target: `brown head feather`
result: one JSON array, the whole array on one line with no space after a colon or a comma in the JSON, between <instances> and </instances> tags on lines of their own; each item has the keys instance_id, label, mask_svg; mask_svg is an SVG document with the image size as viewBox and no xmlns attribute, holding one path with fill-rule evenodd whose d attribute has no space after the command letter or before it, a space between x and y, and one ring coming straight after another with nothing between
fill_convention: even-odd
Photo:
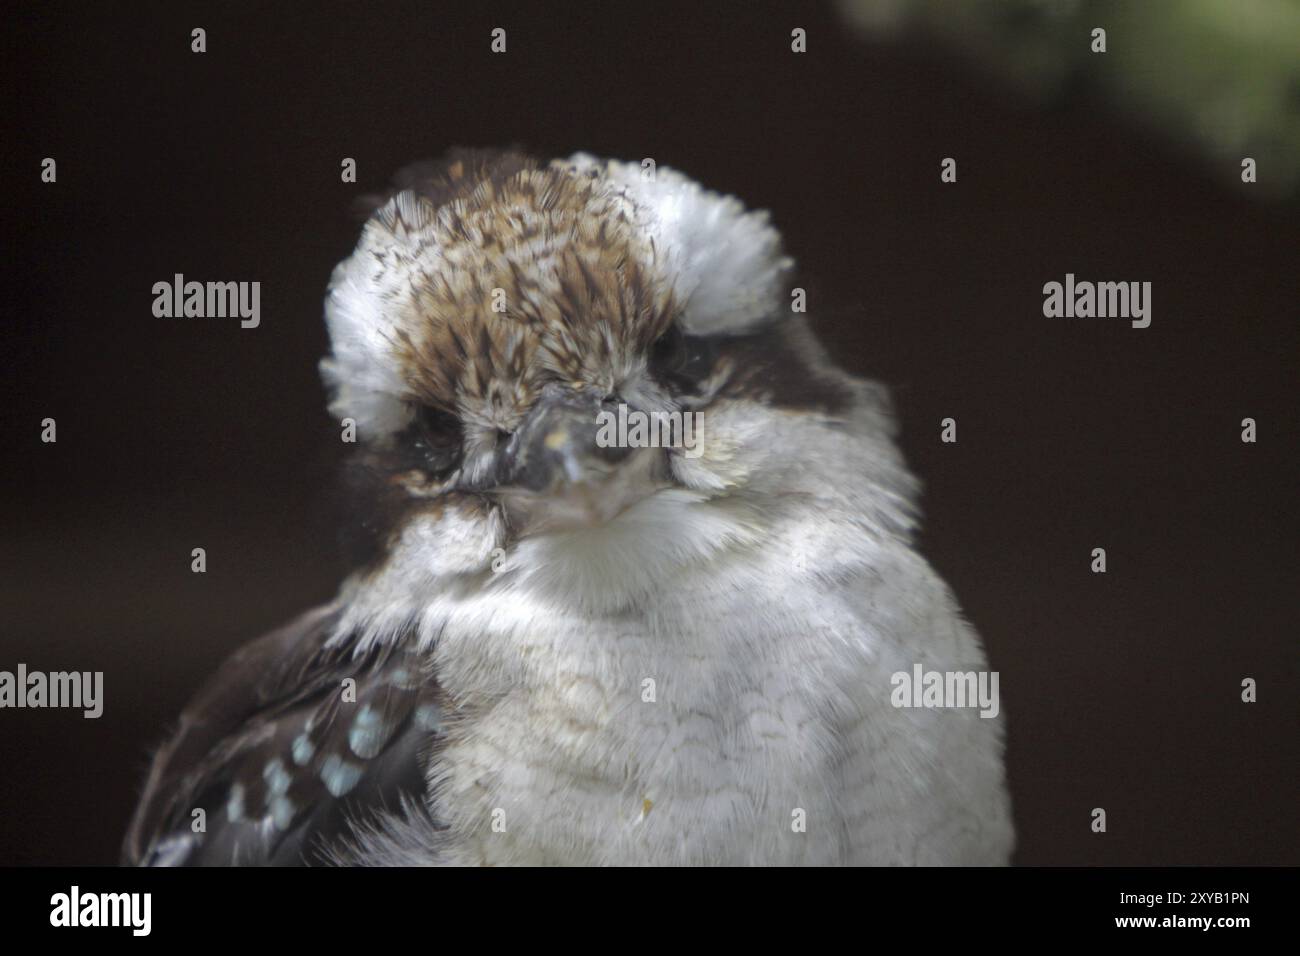
<instances>
[{"instance_id":1,"label":"brown head feather","mask_svg":"<svg viewBox=\"0 0 1300 956\"><path fill-rule=\"evenodd\" d=\"M633 373L652 343L671 325L676 309L671 292L638 265L654 253L631 223L629 200L563 168L543 168L519 154L460 154L438 172L428 168L406 176L412 190L383 208L373 220L403 244L409 284L395 322L394 348L410 400L509 428L547 382L612 390L622 375Z\"/></svg>"}]
</instances>

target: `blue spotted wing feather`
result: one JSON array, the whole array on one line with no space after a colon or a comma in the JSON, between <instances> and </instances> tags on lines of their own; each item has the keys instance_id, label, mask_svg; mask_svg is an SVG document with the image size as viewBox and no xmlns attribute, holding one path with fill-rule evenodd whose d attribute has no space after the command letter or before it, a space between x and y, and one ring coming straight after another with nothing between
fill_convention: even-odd
<instances>
[{"instance_id":1,"label":"blue spotted wing feather","mask_svg":"<svg viewBox=\"0 0 1300 956\"><path fill-rule=\"evenodd\" d=\"M305 865L329 862L335 849L382 814L407 813L411 807L427 807L425 768L439 739L444 712L441 694L423 659L400 642L358 655L351 641L330 640L338 610L328 606L308 614L236 652L182 714L177 732L157 754L124 848L125 861L139 865Z\"/></svg>"}]
</instances>

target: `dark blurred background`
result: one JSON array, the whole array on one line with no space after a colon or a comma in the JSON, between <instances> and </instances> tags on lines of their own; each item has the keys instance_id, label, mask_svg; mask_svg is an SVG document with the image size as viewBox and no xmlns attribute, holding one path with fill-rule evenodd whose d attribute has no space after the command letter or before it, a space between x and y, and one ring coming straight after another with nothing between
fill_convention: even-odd
<instances>
[{"instance_id":1,"label":"dark blurred background","mask_svg":"<svg viewBox=\"0 0 1300 956\"><path fill-rule=\"evenodd\" d=\"M1001 674L1020 864L1299 864L1300 658L1297 654L1297 216L1286 137L1300 110L1299 57L1256 87L1241 52L1172 56L1156 31L1127 30L1109 5L953 4L968 21L896 0L875 5L527 4L97 5L5 5L4 61L3 465L0 482L0 669L104 670L106 711L99 721L60 711L0 711L0 864L113 863L150 751L198 684L235 646L332 594L340 578L328 495L339 444L318 377L324 285L359 233L349 208L407 163L459 145L522 145L544 157L581 151L672 166L772 213L801 267L815 325L843 366L893 387L907 456L926 483L924 551L954 588ZM1153 282L1153 324L1044 318L1041 286L1070 272L1082 279ZM155 319L151 287L179 272L193 280L261 281L261 328L243 331L235 319ZM1192 71L1235 96L1198 122L1134 91L1191 89ZM1215 133L1265 99L1278 116ZM1086 56L1090 25L1108 26L1111 55ZM1260 155L1259 189L1240 183L1240 159ZM1048 75L1005 69L1030 47ZM957 418L959 443L939 443L939 420ZM1089 573L1091 548L1107 548L1109 573ZM957 158L958 183L940 184L939 162ZM489 53L490 30L507 29L508 53ZM58 444L40 443L42 418L57 419ZM340 182L342 158L358 160L358 184ZM190 573L192 548L207 548L207 574ZM1090 832L1091 808L1107 809L1108 833ZM57 159L58 183L40 183L40 161ZM1242 678L1258 680L1259 702L1240 702ZM1258 420L1258 444L1239 441L1245 416ZM808 30L808 53L790 52L792 28ZM192 28L207 29L207 53L190 53Z\"/></svg>"}]
</instances>

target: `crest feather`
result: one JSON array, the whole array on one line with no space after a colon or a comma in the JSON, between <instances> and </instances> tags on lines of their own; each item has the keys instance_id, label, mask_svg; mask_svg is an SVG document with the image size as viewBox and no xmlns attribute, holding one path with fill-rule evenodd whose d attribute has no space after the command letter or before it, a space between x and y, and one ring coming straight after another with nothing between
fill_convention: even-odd
<instances>
[{"instance_id":1,"label":"crest feather","mask_svg":"<svg viewBox=\"0 0 1300 956\"><path fill-rule=\"evenodd\" d=\"M383 439L410 424L413 403L485 415L489 380L525 405L537 378L548 373L598 386L634 371L654 342L675 319L690 333L703 335L747 333L782 316L784 287L792 262L781 254L780 237L763 212L747 211L737 199L709 192L676 171L661 167L651 180L635 164L598 160L584 154L543 166L520 154L455 151L443 164L421 164L399 175L397 191L377 203L353 254L334 270L325 307L333 353L320 363L337 419L353 418L362 437Z\"/></svg>"},{"instance_id":2,"label":"crest feather","mask_svg":"<svg viewBox=\"0 0 1300 956\"><path fill-rule=\"evenodd\" d=\"M603 177L620 189L635 203L644 218L643 224L654 244L660 272L671 282L675 299L683 308L682 322L686 331L700 335L745 333L777 318L784 307L785 286L794 262L782 253L780 234L770 223L767 211L748 211L737 198L709 191L676 170L659 165L650 176L638 163L602 160L582 152L560 163L580 175Z\"/></svg>"}]
</instances>

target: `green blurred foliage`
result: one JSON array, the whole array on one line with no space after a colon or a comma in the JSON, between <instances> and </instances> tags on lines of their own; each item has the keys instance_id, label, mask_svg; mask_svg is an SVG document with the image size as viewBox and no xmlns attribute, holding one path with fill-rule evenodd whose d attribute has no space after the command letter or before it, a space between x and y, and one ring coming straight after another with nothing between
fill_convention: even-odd
<instances>
[{"instance_id":1,"label":"green blurred foliage","mask_svg":"<svg viewBox=\"0 0 1300 956\"><path fill-rule=\"evenodd\" d=\"M1253 157L1258 165L1258 182L1247 190L1259 198L1292 198L1300 186L1300 0L840 0L840 10L851 25L876 38L917 30L965 53L983 66L1013 83L1022 93L1049 104L1076 84L1098 93L1114 110L1193 150L1239 185L1242 158ZM1106 30L1106 53L1092 53L1093 28Z\"/></svg>"}]
</instances>

